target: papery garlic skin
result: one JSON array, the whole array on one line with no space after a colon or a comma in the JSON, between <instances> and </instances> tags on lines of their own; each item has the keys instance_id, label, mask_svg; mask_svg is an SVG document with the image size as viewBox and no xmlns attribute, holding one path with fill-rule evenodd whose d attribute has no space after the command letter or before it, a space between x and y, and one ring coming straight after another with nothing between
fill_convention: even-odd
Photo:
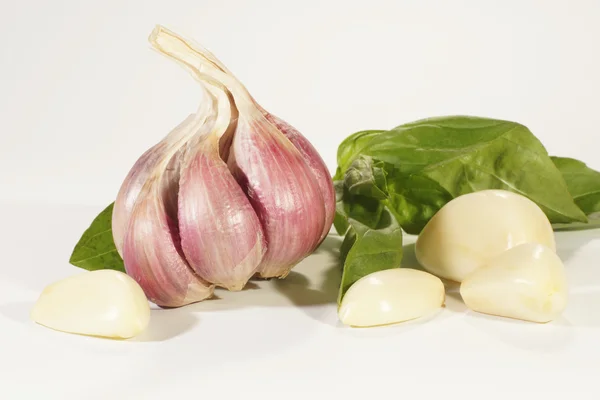
<instances>
[{"instance_id":1,"label":"papery garlic skin","mask_svg":"<svg viewBox=\"0 0 600 400\"><path fill-rule=\"evenodd\" d=\"M321 241L328 234L332 225L335 215L335 191L329 170L321 157L317 151L312 145L301 133L288 123L282 120L276 116L265 111L263 111L264 116L277 127L298 150L312 171L320 190L324 202L325 212L325 219L324 228L321 237Z\"/></svg>"},{"instance_id":2,"label":"papery garlic skin","mask_svg":"<svg viewBox=\"0 0 600 400\"><path fill-rule=\"evenodd\" d=\"M134 166L123 183L115 204L113 215L113 239L123 258L126 272L137 281L151 301L162 307L177 307L204 300L212 296L214 289L214 285L202 279L191 269L183 253L178 224L178 197L181 162L187 143L203 129L208 132L214 124L213 105L210 101L203 101L197 113L188 118L148 152L152 157L142 156Z\"/></svg>"},{"instance_id":3,"label":"papery garlic skin","mask_svg":"<svg viewBox=\"0 0 600 400\"><path fill-rule=\"evenodd\" d=\"M144 293L138 284L130 277L124 273L112 270L99 270L80 274L56 282L46 287L42 292L31 312L31 319L41 325L63 332L112 338L131 338L145 330L149 323L150 317L150 308Z\"/></svg>"},{"instance_id":4,"label":"papery garlic skin","mask_svg":"<svg viewBox=\"0 0 600 400\"><path fill-rule=\"evenodd\" d=\"M229 171L227 166L219 156L217 138L209 137L196 146L196 151L190 155L182 170L179 194L179 228L182 239L182 248L189 264L200 277L219 286L235 291L241 290L256 271L266 250L266 244L259 219L247 198Z\"/></svg>"},{"instance_id":5,"label":"papery garlic skin","mask_svg":"<svg viewBox=\"0 0 600 400\"><path fill-rule=\"evenodd\" d=\"M215 286L203 280L193 272L183 254L181 247L177 223L177 204L172 204L167 196L171 193L177 193L177 187L171 186L178 180L171 180L163 176L151 178L146 184L135 204L125 236L123 251L123 259L127 273L142 287L148 298L157 305L165 307L177 307L204 300L212 296Z\"/></svg>"},{"instance_id":6,"label":"papery garlic skin","mask_svg":"<svg viewBox=\"0 0 600 400\"><path fill-rule=\"evenodd\" d=\"M296 148L262 116L255 115L253 119L240 116L228 163L240 185L248 197L260 219L267 242L267 250L259 267L258 273L262 278L285 277L294 265L313 252L321 240L325 224L325 211L324 202L318 185L310 169Z\"/></svg>"},{"instance_id":7,"label":"papery garlic skin","mask_svg":"<svg viewBox=\"0 0 600 400\"><path fill-rule=\"evenodd\" d=\"M462 282L460 292L465 304L472 310L483 313L528 321L543 323L556 319L566 308L568 295L565 273L563 263L553 250L540 244L532 243L526 243L507 250L491 260L484 266L475 271Z\"/></svg>"},{"instance_id":8,"label":"papery garlic skin","mask_svg":"<svg viewBox=\"0 0 600 400\"><path fill-rule=\"evenodd\" d=\"M343 298L338 311L339 318L343 324L358 327L366 327L392 324L415 319L428 315L439 309L444 304L445 296L444 285L440 279L426 272L418 270L405 268L395 268L371 273L355 282L347 291Z\"/></svg>"},{"instance_id":9,"label":"papery garlic skin","mask_svg":"<svg viewBox=\"0 0 600 400\"><path fill-rule=\"evenodd\" d=\"M553 229L546 215L534 202L523 196L505 190L485 190L457 197L440 209L427 224L417 239L415 250L417 260L428 271L440 277L459 282L493 258L508 249L521 244L530 242L541 243L555 251L555 241Z\"/></svg>"},{"instance_id":10,"label":"papery garlic skin","mask_svg":"<svg viewBox=\"0 0 600 400\"><path fill-rule=\"evenodd\" d=\"M179 147L183 145L184 139L192 134L194 128L202 117L201 115L193 114L188 116L185 120L173 129L165 138L148 150L138 159L127 175L122 184L116 198L113 210L112 219L112 233L116 248L121 257L123 256L123 242L126 228L130 218L133 207L144 184L151 174L157 163L169 153L173 147Z\"/></svg>"}]
</instances>

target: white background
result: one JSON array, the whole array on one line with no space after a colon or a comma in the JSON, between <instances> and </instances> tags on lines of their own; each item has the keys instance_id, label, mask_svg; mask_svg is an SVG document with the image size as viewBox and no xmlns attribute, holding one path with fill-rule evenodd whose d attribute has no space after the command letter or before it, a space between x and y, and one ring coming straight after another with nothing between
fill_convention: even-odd
<instances>
[{"instance_id":1,"label":"white background","mask_svg":"<svg viewBox=\"0 0 600 400\"><path fill-rule=\"evenodd\" d=\"M565 319L543 326L514 323L472 315L452 295L443 313L428 323L367 331L346 330L338 325L329 285L320 264L335 265L336 238L331 238L326 248L297 268L298 274L279 291L276 284L213 304L184 310L154 312L150 332L138 342L112 342L51 332L28 322L27 313L40 290L51 281L76 273L66 261L76 240L98 211L114 199L122 180L137 157L198 107L199 92L195 82L179 67L149 49L146 38L157 22L206 45L239 77L264 107L297 127L317 147L333 173L338 142L357 130L390 128L415 119L446 114L466 114L513 120L527 125L553 154L579 158L600 170L598 153L600 117L600 1L212 1L66 1L0 0L0 189L3 261L0 278L0 398L126 398L176 398L180 395L279 398L346 398L357 395L418 399L420 393L447 397L478 398L573 395L575 399L600 399L597 377L600 362L598 232L558 235L560 254L566 261L574 294ZM319 289L316 304L303 304L302 296L307 287Z\"/></svg>"},{"instance_id":2,"label":"white background","mask_svg":"<svg viewBox=\"0 0 600 400\"><path fill-rule=\"evenodd\" d=\"M296 126L314 143L332 171L335 167L335 151L341 139L358 130L390 128L415 119L448 114L467 114L513 120L527 125L554 154L579 157L600 169L597 150L600 116L600 1L591 1L255 1L194 0L190 1L64 1L2 0L0 12L0 199L103 205L112 201L124 176L137 157L198 107L199 92L195 82L180 67L150 50L146 38L157 22L191 37L208 47L241 79L264 107Z\"/></svg>"}]
</instances>

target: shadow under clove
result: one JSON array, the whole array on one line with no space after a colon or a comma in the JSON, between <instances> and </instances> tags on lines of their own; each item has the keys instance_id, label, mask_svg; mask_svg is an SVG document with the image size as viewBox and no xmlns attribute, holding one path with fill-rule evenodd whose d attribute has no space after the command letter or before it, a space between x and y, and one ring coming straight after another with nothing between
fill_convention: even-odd
<instances>
[{"instance_id":1,"label":"shadow under clove","mask_svg":"<svg viewBox=\"0 0 600 400\"><path fill-rule=\"evenodd\" d=\"M343 238L336 234L330 233L325 238L318 247L313 254L319 254L326 253L331 255L337 258L339 257L339 248L342 242Z\"/></svg>"},{"instance_id":2,"label":"shadow under clove","mask_svg":"<svg viewBox=\"0 0 600 400\"><path fill-rule=\"evenodd\" d=\"M336 235L328 235L317 251L318 256L313 256L314 263L310 263L307 268L301 268L297 271L293 271L284 279L274 281L274 286L278 293L282 294L296 306L300 307L307 315L316 320L327 324L337 326L337 309L336 305L342 273L339 257L339 248L342 239ZM299 271L307 272L304 275ZM321 259L324 265L321 267ZM318 286L315 282L321 282Z\"/></svg>"},{"instance_id":3,"label":"shadow under clove","mask_svg":"<svg viewBox=\"0 0 600 400\"><path fill-rule=\"evenodd\" d=\"M451 311L458 313L464 313L468 311L468 308L465 304L460 293L459 288L459 284L453 282L448 284L445 281L446 295L445 304L445 308Z\"/></svg>"},{"instance_id":4,"label":"shadow under clove","mask_svg":"<svg viewBox=\"0 0 600 400\"><path fill-rule=\"evenodd\" d=\"M302 307L307 306L312 306L328 304L332 304L336 302L339 282L341 278L341 272L337 266L329 266L324 272L324 281L320 288L314 289L310 287L310 281L306 276L294 271L290 272L287 278L280 280L274 281L275 287L279 292L291 300L294 305Z\"/></svg>"},{"instance_id":5,"label":"shadow under clove","mask_svg":"<svg viewBox=\"0 0 600 400\"><path fill-rule=\"evenodd\" d=\"M181 335L191 329L198 324L198 317L192 313L186 312L181 309L152 309L149 325L140 335L128 340L135 342L158 342L168 340Z\"/></svg>"},{"instance_id":6,"label":"shadow under clove","mask_svg":"<svg viewBox=\"0 0 600 400\"><path fill-rule=\"evenodd\" d=\"M21 324L32 322L29 317L34 304L33 302L14 302L0 305L0 314L8 319Z\"/></svg>"},{"instance_id":7,"label":"shadow under clove","mask_svg":"<svg viewBox=\"0 0 600 400\"><path fill-rule=\"evenodd\" d=\"M300 263L283 279L266 279L254 278L248 282L243 290L238 292L231 292L224 289L217 288L213 297L204 301L179 308L182 312L207 312L253 307L288 307L292 305L299 307L311 317L321 321L325 318L322 307L336 304L338 290L341 279L341 269L339 263L339 247L341 243L341 237L330 233L315 252Z\"/></svg>"},{"instance_id":8,"label":"shadow under clove","mask_svg":"<svg viewBox=\"0 0 600 400\"><path fill-rule=\"evenodd\" d=\"M420 270L425 271L423 267L419 263L417 260L415 250L415 243L411 243L403 245L403 252L401 264L401 268L408 268Z\"/></svg>"},{"instance_id":9,"label":"shadow under clove","mask_svg":"<svg viewBox=\"0 0 600 400\"><path fill-rule=\"evenodd\" d=\"M565 231L555 232L556 242L556 251L563 262L566 262L575 256L578 252L581 249L594 239L600 239L600 229L593 229L595 230L579 231L574 235L573 232Z\"/></svg>"}]
</instances>

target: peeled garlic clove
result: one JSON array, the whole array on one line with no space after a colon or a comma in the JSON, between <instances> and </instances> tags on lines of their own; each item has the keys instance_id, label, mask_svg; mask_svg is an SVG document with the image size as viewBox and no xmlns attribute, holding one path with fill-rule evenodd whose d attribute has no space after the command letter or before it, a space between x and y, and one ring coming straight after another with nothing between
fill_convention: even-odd
<instances>
[{"instance_id":1,"label":"peeled garlic clove","mask_svg":"<svg viewBox=\"0 0 600 400\"><path fill-rule=\"evenodd\" d=\"M179 193L179 224L183 250L189 264L200 277L216 285L232 290L241 290L256 271L266 249L266 245L259 220L249 201L231 174L225 162L220 158L218 139L224 134L230 119L226 118L221 124L217 121L217 125L209 135L200 139L188 153L187 158L183 165ZM228 103L225 93L221 92L220 101Z\"/></svg>"},{"instance_id":2,"label":"peeled garlic clove","mask_svg":"<svg viewBox=\"0 0 600 400\"><path fill-rule=\"evenodd\" d=\"M144 153L136 162L129 172L122 184L116 198L113 210L112 219L112 233L116 248L121 257L123 256L123 243L125 231L129 221L133 207L143 186L160 160L167 156L173 147L180 147L185 139L190 136L202 115L197 114L193 114L188 117L168 134L164 139Z\"/></svg>"},{"instance_id":3,"label":"peeled garlic clove","mask_svg":"<svg viewBox=\"0 0 600 400\"><path fill-rule=\"evenodd\" d=\"M532 242L543 244L555 251L555 240L551 224L545 214L534 202L523 196L505 190L485 190L460 196L449 202L432 217L418 237L415 250L417 259L426 270L438 276L455 281L460 282L473 272L504 251L521 244Z\"/></svg>"},{"instance_id":4,"label":"peeled garlic clove","mask_svg":"<svg viewBox=\"0 0 600 400\"><path fill-rule=\"evenodd\" d=\"M274 115L262 110L265 117L279 129L298 150L301 154L304 160L310 168L317 182L324 202L325 210L325 219L324 228L321 237L321 241L328 234L335 216L335 192L329 171L323 160L317 151L307 139L297 130L292 126Z\"/></svg>"},{"instance_id":5,"label":"peeled garlic clove","mask_svg":"<svg viewBox=\"0 0 600 400\"><path fill-rule=\"evenodd\" d=\"M31 318L37 323L56 330L65 332L114 338L131 338L142 332L148 325L150 317L150 309L147 299L139 285L126 274L112 270L100 270L84 273L61 280L46 287L32 309Z\"/></svg>"},{"instance_id":6,"label":"peeled garlic clove","mask_svg":"<svg viewBox=\"0 0 600 400\"><path fill-rule=\"evenodd\" d=\"M365 327L391 324L415 319L429 314L438 309L444 304L445 296L444 286L440 279L423 271L405 268L395 268L372 273L356 281L348 290L342 300L338 313L341 322L348 326Z\"/></svg>"},{"instance_id":7,"label":"peeled garlic clove","mask_svg":"<svg viewBox=\"0 0 600 400\"><path fill-rule=\"evenodd\" d=\"M530 321L543 323L553 320L563 312L567 303L567 288L564 267L560 259L553 250L543 245L534 243L527 243L509 249L491 260L485 265L466 278L461 284L460 293L465 303L470 309L482 313Z\"/></svg>"},{"instance_id":8,"label":"peeled garlic clove","mask_svg":"<svg viewBox=\"0 0 600 400\"><path fill-rule=\"evenodd\" d=\"M154 173L145 184L133 209L125 236L123 251L123 258L126 271L142 288L149 299L157 305L165 307L177 307L206 299L212 295L214 287L200 278L192 271L183 254L177 219L177 200L180 160L176 155Z\"/></svg>"}]
</instances>

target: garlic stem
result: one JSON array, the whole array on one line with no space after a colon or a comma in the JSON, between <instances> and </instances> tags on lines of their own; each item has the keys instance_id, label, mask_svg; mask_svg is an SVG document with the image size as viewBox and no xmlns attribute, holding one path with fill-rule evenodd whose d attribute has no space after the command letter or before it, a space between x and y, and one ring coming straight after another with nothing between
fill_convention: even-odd
<instances>
[{"instance_id":1,"label":"garlic stem","mask_svg":"<svg viewBox=\"0 0 600 400\"><path fill-rule=\"evenodd\" d=\"M202 49L200 46L159 25L154 29L149 38L150 42L155 49L162 54L176 61L190 72L192 76L202 83L209 83L226 91L231 92L236 99L236 105L240 111L247 112L253 112L255 107L253 99L243 84L229 73L220 68L218 65L206 56L207 51Z\"/></svg>"}]
</instances>

